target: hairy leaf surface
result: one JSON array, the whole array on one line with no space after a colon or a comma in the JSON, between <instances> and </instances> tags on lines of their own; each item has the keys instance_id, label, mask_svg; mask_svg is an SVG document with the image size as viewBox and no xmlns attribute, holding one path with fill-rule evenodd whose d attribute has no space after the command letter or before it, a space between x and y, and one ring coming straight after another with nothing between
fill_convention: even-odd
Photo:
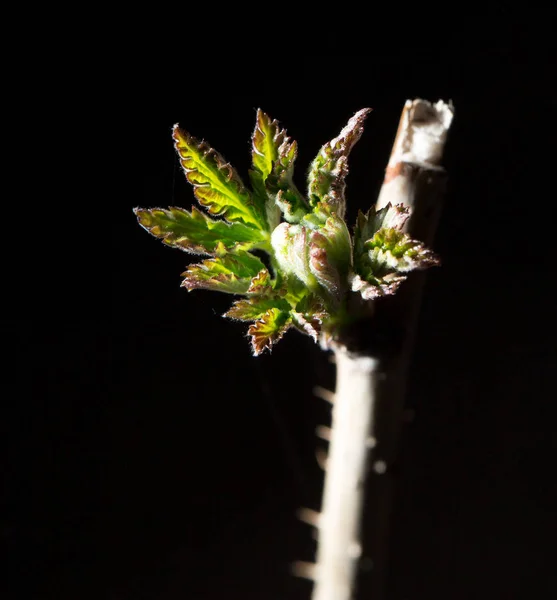
<instances>
[{"instance_id":1,"label":"hairy leaf surface","mask_svg":"<svg viewBox=\"0 0 557 600\"><path fill-rule=\"evenodd\" d=\"M167 245L195 254L213 254L218 244L223 244L226 249L248 249L263 239L261 232L240 222L230 223L220 220L214 220L193 206L191 213L184 209L172 206L168 209L156 208L149 209L135 208L134 211L141 226L154 236L160 239Z\"/></svg>"},{"instance_id":2,"label":"hairy leaf surface","mask_svg":"<svg viewBox=\"0 0 557 600\"><path fill-rule=\"evenodd\" d=\"M267 229L268 226L264 214L264 208L254 202L238 175L231 165L225 161L223 157L205 142L201 142L182 129L175 125L173 131L173 137L178 154L187 179L193 185L195 195L201 205L206 206L211 214L222 215L230 222L239 221L259 229Z\"/></svg>"},{"instance_id":3,"label":"hairy leaf surface","mask_svg":"<svg viewBox=\"0 0 557 600\"><path fill-rule=\"evenodd\" d=\"M366 108L359 111L352 117L338 136L323 146L311 165L308 177L308 191L309 203L313 207L319 202L324 202L331 205L341 218L344 217L346 204L345 195L345 179L348 173L348 156L363 132L363 123L370 110Z\"/></svg>"},{"instance_id":4,"label":"hairy leaf surface","mask_svg":"<svg viewBox=\"0 0 557 600\"><path fill-rule=\"evenodd\" d=\"M356 271L351 283L353 291L359 291L364 299L372 299L379 296L394 294L409 272L426 268L440 264L439 258L419 241L413 239L407 234L393 227L382 227L373 236L363 244L364 253L360 255L355 267Z\"/></svg>"},{"instance_id":5,"label":"hairy leaf surface","mask_svg":"<svg viewBox=\"0 0 557 600\"><path fill-rule=\"evenodd\" d=\"M189 266L187 270L182 274L185 278L181 285L190 291L194 289L206 289L236 294L246 294L253 280L261 271L266 271L264 264L255 256L247 252L240 251L236 253L227 253L219 257L205 260L201 263Z\"/></svg>"},{"instance_id":6,"label":"hairy leaf surface","mask_svg":"<svg viewBox=\"0 0 557 600\"><path fill-rule=\"evenodd\" d=\"M268 310L275 309L288 313L291 308L287 301L281 298L275 297L255 296L250 298L238 300L232 306L223 316L244 321L254 321L263 317Z\"/></svg>"},{"instance_id":7,"label":"hairy leaf surface","mask_svg":"<svg viewBox=\"0 0 557 600\"><path fill-rule=\"evenodd\" d=\"M255 171L254 175L250 174L252 185L259 191L264 187L269 204L267 208L268 219L274 220L274 226L278 225L280 212L273 213L280 208L288 222L298 222L308 209L305 200L293 182L293 172L297 151L297 144L288 137L285 130L280 128L278 121L272 120L264 111L258 110L256 126L252 138L252 158Z\"/></svg>"},{"instance_id":8,"label":"hairy leaf surface","mask_svg":"<svg viewBox=\"0 0 557 600\"><path fill-rule=\"evenodd\" d=\"M279 308L271 308L249 327L248 333L251 337L251 341L253 353L256 356L260 354L266 349L271 350L273 345L280 340L290 325L290 316L288 312L281 311Z\"/></svg>"},{"instance_id":9,"label":"hairy leaf surface","mask_svg":"<svg viewBox=\"0 0 557 600\"><path fill-rule=\"evenodd\" d=\"M332 296L338 301L345 288L347 275L351 266L352 258L351 241L347 226L343 220L333 213L327 220L324 226L312 232L310 236L309 266L312 273L320 284L327 289Z\"/></svg>"}]
</instances>

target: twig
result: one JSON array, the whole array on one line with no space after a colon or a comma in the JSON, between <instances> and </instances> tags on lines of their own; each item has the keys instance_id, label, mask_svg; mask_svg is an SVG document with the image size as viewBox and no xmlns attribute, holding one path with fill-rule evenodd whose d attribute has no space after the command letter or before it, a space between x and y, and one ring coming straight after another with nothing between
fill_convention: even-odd
<instances>
[{"instance_id":1,"label":"twig","mask_svg":"<svg viewBox=\"0 0 557 600\"><path fill-rule=\"evenodd\" d=\"M393 484L392 467L396 458L403 413L404 388L423 284L423 274L411 275L395 296L374 301L372 318L343 333L334 349L337 367L337 377L330 446L319 526L317 561L311 573L315 582L312 600L352 600L355 594L358 561L363 547L373 566L369 583L361 581L362 597L378 600L383 598L386 582L388 528ZM453 114L452 106L441 102L431 104L422 100L406 101L376 209L389 203L407 205L412 211L405 228L411 236L426 243L431 243L437 224L446 178L440 162ZM362 513L364 493L366 497L363 528ZM367 470L372 471L366 483Z\"/></svg>"}]
</instances>

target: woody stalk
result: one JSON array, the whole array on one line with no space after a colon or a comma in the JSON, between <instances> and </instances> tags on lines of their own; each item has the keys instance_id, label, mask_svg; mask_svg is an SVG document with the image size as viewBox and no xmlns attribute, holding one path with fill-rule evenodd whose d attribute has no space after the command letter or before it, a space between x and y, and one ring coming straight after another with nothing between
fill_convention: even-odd
<instances>
[{"instance_id":1,"label":"woody stalk","mask_svg":"<svg viewBox=\"0 0 557 600\"><path fill-rule=\"evenodd\" d=\"M178 158L202 211L193 205L190 211L178 207L133 209L141 226L168 246L205 258L187 266L182 284L188 291L203 289L228 293L234 300L224 317L249 323L247 331L254 357L273 348L289 329L311 336L325 350L334 353L337 373L322 511L311 520L319 532L316 564L297 563L297 572L314 580L313 600L353 600L356 594L359 558L371 558L373 600L380 600L385 582L389 514L392 490L390 470L396 456L403 407L404 387L419 307L424 269L439 264L439 259L429 247L435 233L446 177L440 163L453 112L451 104L415 100L406 102L378 201L365 213L360 211L353 229L345 222L348 155L362 134L369 108L357 111L337 137L323 145L309 168L306 191L299 190L292 177L298 146L278 123L259 109L252 138L252 162L248 186L221 154L177 125L172 134Z\"/></svg>"}]
</instances>

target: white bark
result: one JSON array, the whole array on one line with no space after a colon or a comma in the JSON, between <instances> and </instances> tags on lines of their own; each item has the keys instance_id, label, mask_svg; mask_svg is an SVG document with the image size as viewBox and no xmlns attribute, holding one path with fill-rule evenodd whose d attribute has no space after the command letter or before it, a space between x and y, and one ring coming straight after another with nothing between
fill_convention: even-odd
<instances>
[{"instance_id":1,"label":"white bark","mask_svg":"<svg viewBox=\"0 0 557 600\"><path fill-rule=\"evenodd\" d=\"M439 101L435 104L419 99L406 101L401 117L395 140L387 167L384 181L377 200L376 209L384 207L387 203L396 204L403 204L413 210L416 203L416 190L415 179L416 173L426 171L443 173L440 163L443 153L448 133L454 114L453 105ZM425 201L422 196L419 201Z\"/></svg>"},{"instance_id":2,"label":"white bark","mask_svg":"<svg viewBox=\"0 0 557 600\"><path fill-rule=\"evenodd\" d=\"M379 360L369 357L354 357L339 348L336 352L337 384L332 419L333 424L321 516L318 521L318 541L317 566L314 572L315 585L313 595L313 600L349 600L352 596L353 586L361 550L360 525L368 453L373 444L371 433L371 422Z\"/></svg>"},{"instance_id":3,"label":"white bark","mask_svg":"<svg viewBox=\"0 0 557 600\"><path fill-rule=\"evenodd\" d=\"M318 530L317 563L306 570L305 575L314 579L313 600L354 600L357 569L362 550L361 527L366 475L370 469L370 456L376 476L369 490L373 496L372 539L366 553L372 560L373 590L365 595L371 600L381 600L385 590L386 556L389 518L393 483L389 470L396 457L400 427L403 417L404 385L424 278L415 277L413 281L406 282L400 292L385 305L386 311L378 311L375 317L401 326L405 333L398 356L385 367L384 355L350 354L349 349L335 346L337 381L333 410L322 511L315 523ZM441 102L434 104L420 100L406 102L381 191L376 206L377 210L387 203L407 205L412 211L405 229L414 237L429 244L436 228L444 182L444 171L439 165L453 114L452 105Z\"/></svg>"}]
</instances>

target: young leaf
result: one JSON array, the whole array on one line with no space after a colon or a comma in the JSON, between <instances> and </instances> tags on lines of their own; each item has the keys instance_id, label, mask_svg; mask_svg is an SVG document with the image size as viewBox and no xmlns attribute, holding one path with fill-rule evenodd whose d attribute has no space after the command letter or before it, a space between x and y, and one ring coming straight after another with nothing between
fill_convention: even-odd
<instances>
[{"instance_id":1,"label":"young leaf","mask_svg":"<svg viewBox=\"0 0 557 600\"><path fill-rule=\"evenodd\" d=\"M354 263L358 266L361 255L367 255L365 248L365 243L382 227L393 228L401 231L410 215L410 209L402 204L393 206L389 203L384 207L376 212L373 207L365 214L359 211L354 232Z\"/></svg>"},{"instance_id":2,"label":"young leaf","mask_svg":"<svg viewBox=\"0 0 557 600\"><path fill-rule=\"evenodd\" d=\"M363 122L371 109L366 108L359 111L351 118L338 136L323 146L311 165L308 178L308 194L310 206L314 207L319 201L330 204L341 218L345 215L345 179L348 172L347 158L355 143L360 139L363 129Z\"/></svg>"},{"instance_id":3,"label":"young leaf","mask_svg":"<svg viewBox=\"0 0 557 600\"><path fill-rule=\"evenodd\" d=\"M268 226L264 215L263 207L256 205L234 169L224 159L221 155L204 142L199 141L184 130L175 125L173 129L173 137L180 161L189 182L193 185L195 195L201 205L206 206L211 214L224 216L230 222L241 221L247 225L260 229L266 230Z\"/></svg>"},{"instance_id":4,"label":"young leaf","mask_svg":"<svg viewBox=\"0 0 557 600\"><path fill-rule=\"evenodd\" d=\"M320 284L338 301L344 290L346 278L350 269L352 260L351 252L351 239L345 222L333 212L323 227L310 233L309 268Z\"/></svg>"},{"instance_id":5,"label":"young leaf","mask_svg":"<svg viewBox=\"0 0 557 600\"><path fill-rule=\"evenodd\" d=\"M264 239L261 232L240 222L234 223L227 223L221 220L213 220L193 206L191 212L173 206L168 209L157 208L149 209L135 208L134 212L141 226L154 236L161 239L167 245L195 254L214 254L217 244L222 243L226 249L249 249Z\"/></svg>"},{"instance_id":6,"label":"young leaf","mask_svg":"<svg viewBox=\"0 0 557 600\"><path fill-rule=\"evenodd\" d=\"M376 232L372 239L368 240L365 244L371 263L372 271L379 272L386 270L395 270L401 273L405 273L419 269L423 269L440 264L439 258L419 241L413 239L407 234L396 229L383 227Z\"/></svg>"},{"instance_id":7,"label":"young leaf","mask_svg":"<svg viewBox=\"0 0 557 600\"><path fill-rule=\"evenodd\" d=\"M283 312L288 313L291 308L287 301L281 298L275 297L255 296L247 299L242 299L235 302L231 307L223 316L234 319L244 321L254 321L262 318L268 310L275 308Z\"/></svg>"},{"instance_id":8,"label":"young leaf","mask_svg":"<svg viewBox=\"0 0 557 600\"><path fill-rule=\"evenodd\" d=\"M260 271L256 276L252 278L250 285L247 294L269 295L273 293L273 283L269 271L265 269Z\"/></svg>"},{"instance_id":9,"label":"young leaf","mask_svg":"<svg viewBox=\"0 0 557 600\"><path fill-rule=\"evenodd\" d=\"M293 182L292 175L297 152L297 146L295 141L291 142L284 129L280 129L279 124L259 109L257 113L257 122L252 138L252 158L255 172L251 173L252 185L261 195L261 189L265 189L268 203L267 208L267 214L270 221L276 218L275 227L279 221L279 213L276 217L272 210L278 207L283 211L287 222L298 222L308 209L304 199Z\"/></svg>"},{"instance_id":10,"label":"young leaf","mask_svg":"<svg viewBox=\"0 0 557 600\"><path fill-rule=\"evenodd\" d=\"M261 271L266 271L264 264L255 256L247 252L240 251L233 254L227 253L222 256L206 260L201 263L189 266L187 270L182 274L185 278L181 285L190 291L194 289L206 289L236 294L246 294L253 280Z\"/></svg>"},{"instance_id":11,"label":"young leaf","mask_svg":"<svg viewBox=\"0 0 557 600\"><path fill-rule=\"evenodd\" d=\"M291 310L292 321L293 325L297 327L300 331L309 335L317 342L319 336L321 332L323 322L331 316L326 310L323 303L318 297L313 294L308 294L297 303L295 310Z\"/></svg>"},{"instance_id":12,"label":"young leaf","mask_svg":"<svg viewBox=\"0 0 557 600\"><path fill-rule=\"evenodd\" d=\"M287 222L295 224L300 222L307 213L305 202L299 201L298 196L294 194L292 194L290 190L279 190L275 198L276 206L279 208Z\"/></svg>"},{"instance_id":13,"label":"young leaf","mask_svg":"<svg viewBox=\"0 0 557 600\"><path fill-rule=\"evenodd\" d=\"M281 130L277 120L273 120L264 112L259 109L257 109L256 124L252 137L252 162L254 167L262 176L263 183L274 168L273 167L278 158L280 145L287 139L286 130Z\"/></svg>"},{"instance_id":14,"label":"young leaf","mask_svg":"<svg viewBox=\"0 0 557 600\"><path fill-rule=\"evenodd\" d=\"M251 342L254 356L261 354L266 349L271 350L273 345L280 340L290 325L290 317L288 312L281 311L279 308L272 308L267 311L254 323L249 328L248 333L251 337Z\"/></svg>"},{"instance_id":15,"label":"young leaf","mask_svg":"<svg viewBox=\"0 0 557 600\"><path fill-rule=\"evenodd\" d=\"M317 291L319 285L315 276L311 271L309 261L309 248L308 229L303 226L295 224L281 223L273 232L271 238L271 244L274 250L276 259L281 270L287 275L295 275L308 289Z\"/></svg>"},{"instance_id":16,"label":"young leaf","mask_svg":"<svg viewBox=\"0 0 557 600\"><path fill-rule=\"evenodd\" d=\"M297 223L309 210L306 200L297 188L293 180L293 176L294 166L297 155L297 144L294 140L291 144L287 137L278 149L278 157L273 166L273 170L269 176L267 183L267 187L271 195L275 197L275 201L282 211L285 218L288 222Z\"/></svg>"},{"instance_id":17,"label":"young leaf","mask_svg":"<svg viewBox=\"0 0 557 600\"><path fill-rule=\"evenodd\" d=\"M382 277L374 277L371 273L367 275L367 280L362 278L359 274L354 274L351 279L351 289L355 292L359 292L364 300L371 300L382 296L391 295L395 293L400 285L407 277L391 271Z\"/></svg>"},{"instance_id":18,"label":"young leaf","mask_svg":"<svg viewBox=\"0 0 557 600\"><path fill-rule=\"evenodd\" d=\"M440 264L439 258L430 250L425 247L422 243L412 239L409 235L395 228L382 227L368 240L364 244L365 254L361 255L355 267L356 271L351 281L352 291L359 291L364 299L372 299L380 296L393 294L406 278L405 274L413 270L423 269Z\"/></svg>"}]
</instances>

